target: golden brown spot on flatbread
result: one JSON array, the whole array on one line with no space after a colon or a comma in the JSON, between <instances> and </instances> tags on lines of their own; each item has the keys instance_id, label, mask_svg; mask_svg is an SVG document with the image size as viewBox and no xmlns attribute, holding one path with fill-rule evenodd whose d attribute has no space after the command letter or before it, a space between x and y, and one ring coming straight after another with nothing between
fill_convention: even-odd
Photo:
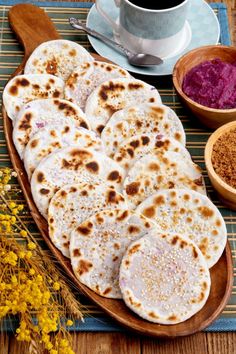
<instances>
[{"instance_id":1,"label":"golden brown spot on flatbread","mask_svg":"<svg viewBox=\"0 0 236 354\"><path fill-rule=\"evenodd\" d=\"M85 165L88 170L93 173L95 173L99 171L99 166L97 162L93 161L91 162L90 162Z\"/></svg>"},{"instance_id":2,"label":"golden brown spot on flatbread","mask_svg":"<svg viewBox=\"0 0 236 354\"><path fill-rule=\"evenodd\" d=\"M139 250L140 246L140 244L137 244L133 246L129 249L128 254L131 255L135 253Z\"/></svg>"},{"instance_id":3,"label":"golden brown spot on flatbread","mask_svg":"<svg viewBox=\"0 0 236 354\"><path fill-rule=\"evenodd\" d=\"M151 171L156 171L160 170L160 168L158 164L153 162L148 165L148 169Z\"/></svg>"},{"instance_id":4,"label":"golden brown spot on flatbread","mask_svg":"<svg viewBox=\"0 0 236 354\"><path fill-rule=\"evenodd\" d=\"M39 172L37 176L37 181L40 183L42 183L44 179L44 174L41 172Z\"/></svg>"},{"instance_id":5,"label":"golden brown spot on flatbread","mask_svg":"<svg viewBox=\"0 0 236 354\"><path fill-rule=\"evenodd\" d=\"M206 252L208 245L209 242L207 237L206 237L202 239L200 245L199 244L199 249L202 251L203 255L206 255Z\"/></svg>"},{"instance_id":6,"label":"golden brown spot on flatbread","mask_svg":"<svg viewBox=\"0 0 236 354\"><path fill-rule=\"evenodd\" d=\"M147 136L141 136L142 144L145 145L146 145L150 142L150 138Z\"/></svg>"},{"instance_id":7,"label":"golden brown spot on flatbread","mask_svg":"<svg viewBox=\"0 0 236 354\"><path fill-rule=\"evenodd\" d=\"M57 61L54 59L53 59L49 61L48 60L46 68L46 72L49 74L55 75L57 72Z\"/></svg>"},{"instance_id":8,"label":"golden brown spot on flatbread","mask_svg":"<svg viewBox=\"0 0 236 354\"><path fill-rule=\"evenodd\" d=\"M206 290L207 288L207 283L204 281L201 286L203 290Z\"/></svg>"},{"instance_id":9,"label":"golden brown spot on flatbread","mask_svg":"<svg viewBox=\"0 0 236 354\"><path fill-rule=\"evenodd\" d=\"M128 228L128 232L131 234L140 232L140 228L134 225L130 225Z\"/></svg>"},{"instance_id":10,"label":"golden brown spot on flatbread","mask_svg":"<svg viewBox=\"0 0 236 354\"><path fill-rule=\"evenodd\" d=\"M137 307L137 308L141 306L141 304L137 302L134 301L130 295L129 299L130 303L133 307Z\"/></svg>"},{"instance_id":11,"label":"golden brown spot on flatbread","mask_svg":"<svg viewBox=\"0 0 236 354\"><path fill-rule=\"evenodd\" d=\"M33 139L35 140L32 140L30 144L31 148L35 148L38 144L39 140L37 139Z\"/></svg>"},{"instance_id":12,"label":"golden brown spot on flatbread","mask_svg":"<svg viewBox=\"0 0 236 354\"><path fill-rule=\"evenodd\" d=\"M108 175L107 179L110 181L118 181L118 183L121 179L121 176L120 176L118 171L113 171Z\"/></svg>"},{"instance_id":13,"label":"golden brown spot on flatbread","mask_svg":"<svg viewBox=\"0 0 236 354\"><path fill-rule=\"evenodd\" d=\"M86 236L90 234L91 231L89 227L82 226L78 226L77 229L78 232L83 235L87 235Z\"/></svg>"},{"instance_id":14,"label":"golden brown spot on flatbread","mask_svg":"<svg viewBox=\"0 0 236 354\"><path fill-rule=\"evenodd\" d=\"M178 319L176 315L172 315L168 317L168 320L173 321L177 321Z\"/></svg>"},{"instance_id":15,"label":"golden brown spot on flatbread","mask_svg":"<svg viewBox=\"0 0 236 354\"><path fill-rule=\"evenodd\" d=\"M184 214L186 212L185 208L181 208L180 210L180 214Z\"/></svg>"},{"instance_id":16,"label":"golden brown spot on flatbread","mask_svg":"<svg viewBox=\"0 0 236 354\"><path fill-rule=\"evenodd\" d=\"M106 66L106 71L111 72L112 71L112 67L110 66Z\"/></svg>"},{"instance_id":17,"label":"golden brown spot on flatbread","mask_svg":"<svg viewBox=\"0 0 236 354\"><path fill-rule=\"evenodd\" d=\"M214 215L214 211L211 209L205 206L201 206L203 207L199 207L198 209L202 216L206 218L212 217Z\"/></svg>"},{"instance_id":18,"label":"golden brown spot on flatbread","mask_svg":"<svg viewBox=\"0 0 236 354\"><path fill-rule=\"evenodd\" d=\"M48 82L45 87L47 90L50 90L51 88L50 84Z\"/></svg>"},{"instance_id":19,"label":"golden brown spot on flatbread","mask_svg":"<svg viewBox=\"0 0 236 354\"><path fill-rule=\"evenodd\" d=\"M190 200L190 196L188 194L184 194L183 199L184 197L185 202L186 201Z\"/></svg>"},{"instance_id":20,"label":"golden brown spot on flatbread","mask_svg":"<svg viewBox=\"0 0 236 354\"><path fill-rule=\"evenodd\" d=\"M138 193L140 185L140 182L132 182L132 183L126 186L126 191L127 195L136 195Z\"/></svg>"},{"instance_id":21,"label":"golden brown spot on flatbread","mask_svg":"<svg viewBox=\"0 0 236 354\"><path fill-rule=\"evenodd\" d=\"M66 191L62 190L60 193L60 196L63 198L65 198L67 195Z\"/></svg>"},{"instance_id":22,"label":"golden brown spot on flatbread","mask_svg":"<svg viewBox=\"0 0 236 354\"><path fill-rule=\"evenodd\" d=\"M145 222L145 226L146 228L150 228L150 226L151 226L149 222Z\"/></svg>"},{"instance_id":23,"label":"golden brown spot on flatbread","mask_svg":"<svg viewBox=\"0 0 236 354\"><path fill-rule=\"evenodd\" d=\"M73 256L76 257L80 257L81 255L80 249L74 249L73 252Z\"/></svg>"},{"instance_id":24,"label":"golden brown spot on flatbread","mask_svg":"<svg viewBox=\"0 0 236 354\"><path fill-rule=\"evenodd\" d=\"M85 121L81 121L83 122L80 122L79 126L85 128L85 129L89 129L89 128L86 122Z\"/></svg>"},{"instance_id":25,"label":"golden brown spot on flatbread","mask_svg":"<svg viewBox=\"0 0 236 354\"><path fill-rule=\"evenodd\" d=\"M175 139L179 141L180 141L181 137L181 134L178 132L177 131L174 135Z\"/></svg>"},{"instance_id":26,"label":"golden brown spot on flatbread","mask_svg":"<svg viewBox=\"0 0 236 354\"><path fill-rule=\"evenodd\" d=\"M82 196L88 196L88 192L85 190L84 189L81 193Z\"/></svg>"},{"instance_id":27,"label":"golden brown spot on flatbread","mask_svg":"<svg viewBox=\"0 0 236 354\"><path fill-rule=\"evenodd\" d=\"M156 147L160 148L164 146L166 144L162 141L157 140L155 144Z\"/></svg>"},{"instance_id":28,"label":"golden brown spot on flatbread","mask_svg":"<svg viewBox=\"0 0 236 354\"><path fill-rule=\"evenodd\" d=\"M68 249L69 249L70 241L69 241L65 243L63 243L63 245L64 247Z\"/></svg>"},{"instance_id":29,"label":"golden brown spot on flatbread","mask_svg":"<svg viewBox=\"0 0 236 354\"><path fill-rule=\"evenodd\" d=\"M55 80L51 78L49 80L50 83L54 84L55 82Z\"/></svg>"},{"instance_id":30,"label":"golden brown spot on flatbread","mask_svg":"<svg viewBox=\"0 0 236 354\"><path fill-rule=\"evenodd\" d=\"M217 219L216 222L216 226L220 227L221 226L221 222L220 219Z\"/></svg>"},{"instance_id":31,"label":"golden brown spot on flatbread","mask_svg":"<svg viewBox=\"0 0 236 354\"><path fill-rule=\"evenodd\" d=\"M135 90L139 89L143 87L143 84L141 83L129 83L128 85L128 89L131 90Z\"/></svg>"},{"instance_id":32,"label":"golden brown spot on flatbread","mask_svg":"<svg viewBox=\"0 0 236 354\"><path fill-rule=\"evenodd\" d=\"M60 96L60 92L56 90L55 90L52 96L54 97L52 98L58 98Z\"/></svg>"},{"instance_id":33,"label":"golden brown spot on flatbread","mask_svg":"<svg viewBox=\"0 0 236 354\"><path fill-rule=\"evenodd\" d=\"M96 129L98 133L100 133L101 134L105 126L103 125L99 125Z\"/></svg>"},{"instance_id":34,"label":"golden brown spot on flatbread","mask_svg":"<svg viewBox=\"0 0 236 354\"><path fill-rule=\"evenodd\" d=\"M127 152L130 156L132 159L134 155L134 153L133 149L129 148L128 147Z\"/></svg>"},{"instance_id":35,"label":"golden brown spot on flatbread","mask_svg":"<svg viewBox=\"0 0 236 354\"><path fill-rule=\"evenodd\" d=\"M187 247L187 242L183 240L180 242L180 248L182 248L183 249L186 245Z\"/></svg>"},{"instance_id":36,"label":"golden brown spot on flatbread","mask_svg":"<svg viewBox=\"0 0 236 354\"><path fill-rule=\"evenodd\" d=\"M63 131L63 133L68 133L70 131L70 127L68 126L66 126Z\"/></svg>"},{"instance_id":37,"label":"golden brown spot on flatbread","mask_svg":"<svg viewBox=\"0 0 236 354\"><path fill-rule=\"evenodd\" d=\"M113 262L116 262L118 260L118 256L114 256L112 259Z\"/></svg>"},{"instance_id":38,"label":"golden brown spot on flatbread","mask_svg":"<svg viewBox=\"0 0 236 354\"><path fill-rule=\"evenodd\" d=\"M153 318L158 319L159 317L152 311L153 312L149 312L148 315Z\"/></svg>"},{"instance_id":39,"label":"golden brown spot on flatbread","mask_svg":"<svg viewBox=\"0 0 236 354\"><path fill-rule=\"evenodd\" d=\"M154 98L150 98L149 101L150 103L154 103L155 101L155 99Z\"/></svg>"},{"instance_id":40,"label":"golden brown spot on flatbread","mask_svg":"<svg viewBox=\"0 0 236 354\"><path fill-rule=\"evenodd\" d=\"M89 151L77 149L74 149L70 151L70 156L75 157L80 157L82 160L87 158L91 158L92 156L92 155Z\"/></svg>"},{"instance_id":41,"label":"golden brown spot on flatbread","mask_svg":"<svg viewBox=\"0 0 236 354\"><path fill-rule=\"evenodd\" d=\"M174 245L178 242L179 238L178 236L174 236L171 241L171 244Z\"/></svg>"},{"instance_id":42,"label":"golden brown spot on flatbread","mask_svg":"<svg viewBox=\"0 0 236 354\"><path fill-rule=\"evenodd\" d=\"M201 292L198 298L198 302L201 302L204 298L204 294L205 293Z\"/></svg>"},{"instance_id":43,"label":"golden brown spot on flatbread","mask_svg":"<svg viewBox=\"0 0 236 354\"><path fill-rule=\"evenodd\" d=\"M105 289L105 292L104 290L103 295L106 295L111 292L112 288L111 287L107 287L109 288Z\"/></svg>"},{"instance_id":44,"label":"golden brown spot on flatbread","mask_svg":"<svg viewBox=\"0 0 236 354\"><path fill-rule=\"evenodd\" d=\"M115 203L116 201L116 194L117 196L116 191L112 190L113 191L109 191L108 194L108 198L107 198L109 203Z\"/></svg>"},{"instance_id":45,"label":"golden brown spot on flatbread","mask_svg":"<svg viewBox=\"0 0 236 354\"><path fill-rule=\"evenodd\" d=\"M69 55L73 57L76 56L76 51L77 50L73 49L69 51Z\"/></svg>"},{"instance_id":46,"label":"golden brown spot on flatbread","mask_svg":"<svg viewBox=\"0 0 236 354\"><path fill-rule=\"evenodd\" d=\"M159 205L166 203L165 202L165 200L163 196L161 195L159 196L154 198L154 204Z\"/></svg>"},{"instance_id":47,"label":"golden brown spot on flatbread","mask_svg":"<svg viewBox=\"0 0 236 354\"><path fill-rule=\"evenodd\" d=\"M50 133L50 134L52 137L56 137L56 131L55 130L51 130Z\"/></svg>"},{"instance_id":48,"label":"golden brown spot on flatbread","mask_svg":"<svg viewBox=\"0 0 236 354\"><path fill-rule=\"evenodd\" d=\"M218 235L218 231L217 230L213 230L212 233L213 236L217 236Z\"/></svg>"},{"instance_id":49,"label":"golden brown spot on flatbread","mask_svg":"<svg viewBox=\"0 0 236 354\"><path fill-rule=\"evenodd\" d=\"M53 223L54 222L54 218L52 216L49 220L50 223Z\"/></svg>"},{"instance_id":50,"label":"golden brown spot on flatbread","mask_svg":"<svg viewBox=\"0 0 236 354\"><path fill-rule=\"evenodd\" d=\"M108 93L110 92L114 92L121 91L125 90L125 86L121 84L117 83L115 83L115 84L111 81L106 84L103 84L100 89L99 94L99 95L102 100L102 101L106 101L108 98Z\"/></svg>"},{"instance_id":51,"label":"golden brown spot on flatbread","mask_svg":"<svg viewBox=\"0 0 236 354\"><path fill-rule=\"evenodd\" d=\"M139 140L135 140L130 142L130 146L132 146L135 150L138 146L139 148L140 143Z\"/></svg>"},{"instance_id":52,"label":"golden brown spot on flatbread","mask_svg":"<svg viewBox=\"0 0 236 354\"><path fill-rule=\"evenodd\" d=\"M128 266L129 266L130 262L131 261L125 260L125 265Z\"/></svg>"},{"instance_id":53,"label":"golden brown spot on flatbread","mask_svg":"<svg viewBox=\"0 0 236 354\"><path fill-rule=\"evenodd\" d=\"M192 218L191 217L187 217L186 220L189 224L190 223L192 222Z\"/></svg>"},{"instance_id":54,"label":"golden brown spot on flatbread","mask_svg":"<svg viewBox=\"0 0 236 354\"><path fill-rule=\"evenodd\" d=\"M46 195L50 193L50 190L43 188L38 191L43 195Z\"/></svg>"},{"instance_id":55,"label":"golden brown spot on flatbread","mask_svg":"<svg viewBox=\"0 0 236 354\"><path fill-rule=\"evenodd\" d=\"M128 210L125 210L121 215L117 216L116 220L118 221L122 221L126 219L129 213Z\"/></svg>"},{"instance_id":56,"label":"golden brown spot on flatbread","mask_svg":"<svg viewBox=\"0 0 236 354\"><path fill-rule=\"evenodd\" d=\"M144 209L143 214L145 216L149 218L151 218L155 216L155 208L154 206L150 206L150 207Z\"/></svg>"},{"instance_id":57,"label":"golden brown spot on flatbread","mask_svg":"<svg viewBox=\"0 0 236 354\"><path fill-rule=\"evenodd\" d=\"M9 90L10 94L14 96L18 94L18 87L15 85L14 85L10 87Z\"/></svg>"},{"instance_id":58,"label":"golden brown spot on flatbread","mask_svg":"<svg viewBox=\"0 0 236 354\"><path fill-rule=\"evenodd\" d=\"M114 247L117 251L118 250L120 249L120 245L118 243L114 243Z\"/></svg>"},{"instance_id":59,"label":"golden brown spot on flatbread","mask_svg":"<svg viewBox=\"0 0 236 354\"><path fill-rule=\"evenodd\" d=\"M192 250L193 256L195 259L198 258L198 254L194 246L193 245ZM200 247L199 246L199 248L200 248Z\"/></svg>"},{"instance_id":60,"label":"golden brown spot on flatbread","mask_svg":"<svg viewBox=\"0 0 236 354\"><path fill-rule=\"evenodd\" d=\"M79 263L79 267L78 265L77 272L78 272L80 276L89 271L92 266L93 266L92 263L84 260L80 260Z\"/></svg>"},{"instance_id":61,"label":"golden brown spot on flatbread","mask_svg":"<svg viewBox=\"0 0 236 354\"><path fill-rule=\"evenodd\" d=\"M177 202L175 201L171 201L170 204L172 207L176 207L177 206Z\"/></svg>"},{"instance_id":62,"label":"golden brown spot on flatbread","mask_svg":"<svg viewBox=\"0 0 236 354\"><path fill-rule=\"evenodd\" d=\"M32 118L32 114L30 113L26 113L23 117L21 123L19 125L19 129L22 130L26 130L31 128L30 122Z\"/></svg>"},{"instance_id":63,"label":"golden brown spot on flatbread","mask_svg":"<svg viewBox=\"0 0 236 354\"><path fill-rule=\"evenodd\" d=\"M175 186L175 184L171 181L168 182L168 187L169 189L173 189Z\"/></svg>"},{"instance_id":64,"label":"golden brown spot on flatbread","mask_svg":"<svg viewBox=\"0 0 236 354\"><path fill-rule=\"evenodd\" d=\"M33 89L37 90L41 87L37 84L33 84L32 87L33 85Z\"/></svg>"},{"instance_id":65,"label":"golden brown spot on flatbread","mask_svg":"<svg viewBox=\"0 0 236 354\"><path fill-rule=\"evenodd\" d=\"M73 193L77 191L77 188L75 187L71 187L70 189L70 193L71 192Z\"/></svg>"},{"instance_id":66,"label":"golden brown spot on flatbread","mask_svg":"<svg viewBox=\"0 0 236 354\"><path fill-rule=\"evenodd\" d=\"M177 197L176 196L176 192L175 191L171 191L170 194L171 198Z\"/></svg>"},{"instance_id":67,"label":"golden brown spot on flatbread","mask_svg":"<svg viewBox=\"0 0 236 354\"><path fill-rule=\"evenodd\" d=\"M16 81L16 85L24 87L26 87L30 85L30 82L25 78L21 78L23 79L17 79Z\"/></svg>"}]
</instances>

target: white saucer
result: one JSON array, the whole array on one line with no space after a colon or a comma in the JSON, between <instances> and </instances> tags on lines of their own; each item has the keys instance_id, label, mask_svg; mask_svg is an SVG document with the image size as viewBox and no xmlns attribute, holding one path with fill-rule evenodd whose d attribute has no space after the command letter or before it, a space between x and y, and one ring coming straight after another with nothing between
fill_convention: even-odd
<instances>
[{"instance_id":1,"label":"white saucer","mask_svg":"<svg viewBox=\"0 0 236 354\"><path fill-rule=\"evenodd\" d=\"M185 27L185 36L180 48L178 48L166 58L163 58L164 60L163 64L154 67L148 68L135 67L129 64L125 56L124 56L114 49L108 46L99 40L90 36L88 37L91 44L97 53L119 65L128 71L140 74L155 76L168 75L172 74L173 68L177 60L185 53L194 48L206 45L213 45L219 43L220 29L218 20L214 12L208 4L203 0L190 0L190 9L187 17L187 21ZM98 13L94 4L89 13L87 19L87 26L101 33L110 38L113 38L113 33L111 28ZM114 20L118 19L119 11L112 0L100 0L103 7Z\"/></svg>"}]
</instances>

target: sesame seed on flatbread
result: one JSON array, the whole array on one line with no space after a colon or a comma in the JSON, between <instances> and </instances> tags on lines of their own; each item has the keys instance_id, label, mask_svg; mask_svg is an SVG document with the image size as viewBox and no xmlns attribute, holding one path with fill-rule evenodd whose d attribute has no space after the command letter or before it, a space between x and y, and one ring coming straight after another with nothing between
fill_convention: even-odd
<instances>
[{"instance_id":1,"label":"sesame seed on flatbread","mask_svg":"<svg viewBox=\"0 0 236 354\"><path fill-rule=\"evenodd\" d=\"M9 117L13 120L13 125L17 116L23 105L29 102L37 99L41 99L54 98L56 99L64 97L64 82L63 80L52 75L46 74L42 75L32 74L27 75L20 75L16 76L9 81L5 87L3 93L3 103Z\"/></svg>"},{"instance_id":2,"label":"sesame seed on flatbread","mask_svg":"<svg viewBox=\"0 0 236 354\"><path fill-rule=\"evenodd\" d=\"M74 228L93 215L98 212L105 209L118 209L116 208L126 209L127 207L124 197L113 188L104 183L96 184L98 183L84 183L68 185L64 186L55 194L50 202L48 215L49 235L55 246L67 257L69 256L70 235Z\"/></svg>"},{"instance_id":3,"label":"sesame seed on flatbread","mask_svg":"<svg viewBox=\"0 0 236 354\"><path fill-rule=\"evenodd\" d=\"M58 127L71 123L78 127L82 127L88 129L90 127L85 115L80 108L76 105L66 100L60 99L43 99L30 102L23 106L21 110L18 115L14 125L13 134L13 140L16 148L21 158L23 158L25 148L29 141L38 130L47 126L51 126Z\"/></svg>"},{"instance_id":4,"label":"sesame seed on flatbread","mask_svg":"<svg viewBox=\"0 0 236 354\"><path fill-rule=\"evenodd\" d=\"M129 106L144 103L161 103L161 98L156 88L140 80L124 78L119 78L110 80L103 83L94 90L88 98L86 103L85 112L93 130L100 134L105 126L107 122L114 113L119 110Z\"/></svg>"},{"instance_id":5,"label":"sesame seed on flatbread","mask_svg":"<svg viewBox=\"0 0 236 354\"><path fill-rule=\"evenodd\" d=\"M137 240L153 227L153 223L143 216L124 209L117 209L115 210L104 210L92 216L81 224L71 233L70 252L72 268L79 281L87 286L101 296L105 297L118 299L122 297L119 286L119 269L121 260L126 249L132 241Z\"/></svg>"},{"instance_id":6,"label":"sesame seed on flatbread","mask_svg":"<svg viewBox=\"0 0 236 354\"><path fill-rule=\"evenodd\" d=\"M34 201L40 213L47 219L49 202L55 193L66 184L81 183L105 183L119 191L124 178L124 171L118 164L108 157L101 153L91 149L84 149L72 146L68 147L62 148L52 153L42 160L36 168L31 179L31 190Z\"/></svg>"},{"instance_id":7,"label":"sesame seed on flatbread","mask_svg":"<svg viewBox=\"0 0 236 354\"><path fill-rule=\"evenodd\" d=\"M175 232L182 235L186 234L190 239L196 243L206 260L208 267L210 268L218 261L222 254L226 244L227 236L227 229L223 217L217 208L208 197L192 190L172 189L170 190L162 190L143 201L138 207L136 211L155 221L163 232Z\"/></svg>"},{"instance_id":8,"label":"sesame seed on flatbread","mask_svg":"<svg viewBox=\"0 0 236 354\"><path fill-rule=\"evenodd\" d=\"M59 77L63 79L63 80L67 80L69 76L74 70L77 67L85 62L93 61L93 58L86 49L82 46L73 41L59 39L45 42L38 46L33 52L27 61L25 66L24 73L27 74L51 74Z\"/></svg>"},{"instance_id":9,"label":"sesame seed on flatbread","mask_svg":"<svg viewBox=\"0 0 236 354\"><path fill-rule=\"evenodd\" d=\"M101 136L104 143L105 150L108 156L113 157L118 148L123 141L136 135L149 134L156 134L174 138L185 146L186 139L184 130L181 122L173 110L166 106L162 105L142 103L142 104L133 106L120 110L113 114L103 130Z\"/></svg>"},{"instance_id":10,"label":"sesame seed on flatbread","mask_svg":"<svg viewBox=\"0 0 236 354\"><path fill-rule=\"evenodd\" d=\"M132 243L128 248L122 260L120 271L119 283L123 298L127 306L133 311L141 317L151 322L162 324L176 324L184 321L191 317L203 308L208 298L210 290L211 281L209 271L203 255L197 246L188 237L173 233L159 233L157 230L153 229L142 238Z\"/></svg>"}]
</instances>

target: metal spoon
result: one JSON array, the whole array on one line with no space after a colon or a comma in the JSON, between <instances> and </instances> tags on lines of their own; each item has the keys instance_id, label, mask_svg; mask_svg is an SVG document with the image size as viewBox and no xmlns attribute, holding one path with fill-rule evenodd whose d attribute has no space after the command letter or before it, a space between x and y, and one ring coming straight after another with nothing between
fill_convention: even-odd
<instances>
[{"instance_id":1,"label":"metal spoon","mask_svg":"<svg viewBox=\"0 0 236 354\"><path fill-rule=\"evenodd\" d=\"M118 43L105 36L101 34L96 31L89 28L81 22L81 21L71 17L69 21L72 27L85 31L85 32L94 37L99 39L105 43L111 46L120 51L127 56L128 60L128 61L131 65L143 67L141 66L154 66L163 63L163 60L160 58L149 54L137 53L137 54L132 52Z\"/></svg>"}]
</instances>

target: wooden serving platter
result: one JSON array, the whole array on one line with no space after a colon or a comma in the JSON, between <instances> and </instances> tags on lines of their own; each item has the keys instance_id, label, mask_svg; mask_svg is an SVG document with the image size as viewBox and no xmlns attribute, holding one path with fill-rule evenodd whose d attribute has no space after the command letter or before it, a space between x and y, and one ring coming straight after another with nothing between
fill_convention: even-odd
<instances>
[{"instance_id":1,"label":"wooden serving platter","mask_svg":"<svg viewBox=\"0 0 236 354\"><path fill-rule=\"evenodd\" d=\"M51 251L61 264L74 283L81 291L115 320L127 328L145 335L157 337L175 337L189 335L201 330L210 325L220 314L223 310L230 296L233 282L233 270L231 254L229 243L227 243L226 248L222 256L218 262L210 271L212 283L210 295L207 302L200 312L188 320L176 325L162 325L151 323L137 316L127 308L122 300L107 299L98 295L82 284L77 280L73 273L69 260L62 255L52 243L48 235L48 226L46 220L42 217L34 203L31 193L30 186L23 164L14 146L12 138L12 121L7 115L5 108L3 106L3 116L5 136L12 164L18 175L18 179L31 213L41 233L43 238ZM9 21L12 28L19 40L23 45L25 52L24 60L13 75L14 76L23 72L25 62L34 49L40 44L46 41L61 38L50 19L42 9L30 4L18 4L11 8L9 15ZM108 61L97 55L93 55L97 60Z\"/></svg>"}]
</instances>

